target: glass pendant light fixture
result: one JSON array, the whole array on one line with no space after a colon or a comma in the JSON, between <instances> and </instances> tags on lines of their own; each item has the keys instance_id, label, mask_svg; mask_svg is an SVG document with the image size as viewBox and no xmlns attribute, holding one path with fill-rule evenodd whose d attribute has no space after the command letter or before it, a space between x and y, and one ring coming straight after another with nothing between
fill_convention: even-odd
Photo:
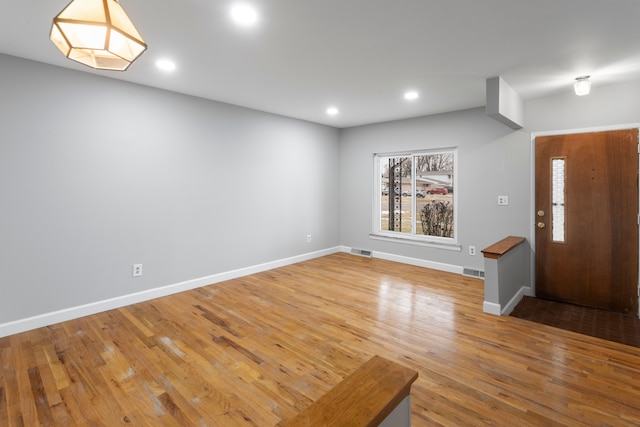
<instances>
[{"instance_id":1,"label":"glass pendant light fixture","mask_svg":"<svg viewBox=\"0 0 640 427\"><path fill-rule=\"evenodd\" d=\"M90 67L98 69L125 71L148 47L117 0L72 0L54 19L50 34L50 39L66 57Z\"/></svg>"},{"instance_id":2,"label":"glass pendant light fixture","mask_svg":"<svg viewBox=\"0 0 640 427\"><path fill-rule=\"evenodd\" d=\"M590 76L586 75L588 76L577 77L575 80L574 87L575 94L579 96L584 96L589 94L590 92L591 83L589 80Z\"/></svg>"}]
</instances>

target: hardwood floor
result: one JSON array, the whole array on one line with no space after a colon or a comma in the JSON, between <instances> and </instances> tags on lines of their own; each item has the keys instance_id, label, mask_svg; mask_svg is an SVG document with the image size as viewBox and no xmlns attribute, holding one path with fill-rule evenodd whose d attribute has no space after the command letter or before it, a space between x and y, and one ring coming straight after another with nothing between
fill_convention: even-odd
<instances>
[{"instance_id":1,"label":"hardwood floor","mask_svg":"<svg viewBox=\"0 0 640 427\"><path fill-rule=\"evenodd\" d=\"M420 372L412 388L412 422L414 426L462 425L640 425L640 349L509 317L498 317L482 313L483 287L482 281L448 273L341 253L7 337L0 339L0 426L271 426L292 417L376 354Z\"/></svg>"}]
</instances>

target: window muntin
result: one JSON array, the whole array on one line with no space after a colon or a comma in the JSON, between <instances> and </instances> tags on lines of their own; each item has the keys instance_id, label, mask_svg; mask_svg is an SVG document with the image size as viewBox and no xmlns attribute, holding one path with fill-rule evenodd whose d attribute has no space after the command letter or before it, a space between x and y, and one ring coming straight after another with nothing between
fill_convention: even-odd
<instances>
[{"instance_id":1,"label":"window muntin","mask_svg":"<svg viewBox=\"0 0 640 427\"><path fill-rule=\"evenodd\" d=\"M454 148L445 150L375 155L376 183L376 199L374 215L374 234L386 236L418 240L455 243L457 236L456 232L455 187L455 179L457 163L457 152Z\"/></svg>"}]
</instances>

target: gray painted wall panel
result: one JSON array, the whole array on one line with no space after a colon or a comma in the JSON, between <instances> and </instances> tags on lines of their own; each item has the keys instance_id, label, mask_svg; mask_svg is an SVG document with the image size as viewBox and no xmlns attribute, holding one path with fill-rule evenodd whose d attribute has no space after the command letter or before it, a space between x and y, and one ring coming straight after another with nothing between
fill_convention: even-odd
<instances>
[{"instance_id":1,"label":"gray painted wall panel","mask_svg":"<svg viewBox=\"0 0 640 427\"><path fill-rule=\"evenodd\" d=\"M415 258L483 270L483 259L479 250L509 235L528 235L529 191L529 135L522 131L515 131L485 115L484 107L469 110L347 129L341 132L341 236L342 244ZM368 238L372 228L373 180L373 153L437 148L458 147L459 176L455 190L458 195L459 243L463 246L460 252L407 244L374 240ZM510 205L505 207L497 205L497 195L509 195ZM467 250L469 245L477 246L477 255L469 256Z\"/></svg>"},{"instance_id":2,"label":"gray painted wall panel","mask_svg":"<svg viewBox=\"0 0 640 427\"><path fill-rule=\"evenodd\" d=\"M339 131L333 128L155 89L6 56L0 54L0 94L0 290L0 323L94 302L323 249L338 245ZM131 278L131 265L143 263L143 278ZM312 234L312 243L306 243L306 234Z\"/></svg>"},{"instance_id":3,"label":"gray painted wall panel","mask_svg":"<svg viewBox=\"0 0 640 427\"><path fill-rule=\"evenodd\" d=\"M615 126L640 122L640 82L610 86L594 86L591 95L584 97L574 96L570 81L565 94L525 101L525 129L515 131L486 116L482 108L346 129L341 132L341 244L348 246L477 269L483 269L483 260L479 250L509 235L526 237L533 245L532 226L532 150L531 133ZM458 216L460 252L369 239L371 229L373 153L446 147L459 146ZM497 195L509 195L509 206L503 207L497 205ZM477 247L478 255L470 256L467 251L469 244ZM527 276L531 276L531 266L527 265Z\"/></svg>"},{"instance_id":4,"label":"gray painted wall panel","mask_svg":"<svg viewBox=\"0 0 640 427\"><path fill-rule=\"evenodd\" d=\"M569 81L566 94L525 101L525 129L515 131L486 116L482 108L340 130L283 117L0 55L0 277L0 324L29 317L341 245L483 270L481 249L510 234L531 238L531 133L640 123L640 82L600 88L594 80L592 95L580 98L572 95ZM373 193L373 153L459 146L458 206L461 253L370 239ZM144 277L131 279L131 264L144 264ZM509 207L497 206L497 195L509 195ZM467 246L476 245L479 255L468 256ZM103 122L115 123L118 131L109 132ZM306 243L306 234L313 235L312 244Z\"/></svg>"}]
</instances>

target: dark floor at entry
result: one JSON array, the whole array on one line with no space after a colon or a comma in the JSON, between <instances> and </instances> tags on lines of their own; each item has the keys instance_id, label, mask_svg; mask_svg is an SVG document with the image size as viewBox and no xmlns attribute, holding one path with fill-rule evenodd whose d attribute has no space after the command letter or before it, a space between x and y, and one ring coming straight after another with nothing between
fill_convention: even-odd
<instances>
[{"instance_id":1,"label":"dark floor at entry","mask_svg":"<svg viewBox=\"0 0 640 427\"><path fill-rule=\"evenodd\" d=\"M579 333L633 346L640 347L640 319L634 316L597 309L579 306L525 296L512 312L511 316Z\"/></svg>"}]
</instances>

